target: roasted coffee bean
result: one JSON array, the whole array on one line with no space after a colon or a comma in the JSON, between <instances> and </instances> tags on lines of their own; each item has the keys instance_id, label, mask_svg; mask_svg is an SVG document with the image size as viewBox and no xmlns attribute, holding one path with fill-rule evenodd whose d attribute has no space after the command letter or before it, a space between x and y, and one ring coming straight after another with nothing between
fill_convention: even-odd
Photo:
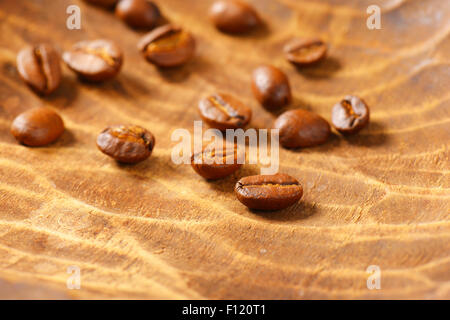
<instances>
[{"instance_id":1,"label":"roasted coffee bean","mask_svg":"<svg viewBox=\"0 0 450 320\"><path fill-rule=\"evenodd\" d=\"M362 129L368 124L370 116L370 112L368 107L366 103L361 98L354 96L349 95L345 97L342 101L334 105L332 112L332 123L336 130L343 134L354 134L358 132Z\"/></svg>"},{"instance_id":2,"label":"roasted coffee bean","mask_svg":"<svg viewBox=\"0 0 450 320\"><path fill-rule=\"evenodd\" d=\"M49 94L58 88L61 82L61 75L60 56L53 47L47 44L42 44L35 46L26 48L20 51L17 57L17 65L18 71L22 79L33 89L40 94Z\"/></svg>"},{"instance_id":3,"label":"roasted coffee bean","mask_svg":"<svg viewBox=\"0 0 450 320\"><path fill-rule=\"evenodd\" d=\"M251 119L252 113L251 109L243 104L243 103L233 96L225 93L217 93L201 100L198 106L201 118L211 127L223 131L227 129L236 129L245 127Z\"/></svg>"},{"instance_id":4,"label":"roasted coffee bean","mask_svg":"<svg viewBox=\"0 0 450 320\"><path fill-rule=\"evenodd\" d=\"M285 45L284 50L285 56L287 60L294 64L299 65L307 65L315 63L322 59L326 56L327 50L327 46L324 42L319 39L307 39L295 38Z\"/></svg>"},{"instance_id":5,"label":"roasted coffee bean","mask_svg":"<svg viewBox=\"0 0 450 320\"><path fill-rule=\"evenodd\" d=\"M97 145L100 150L101 151L116 160L123 163L136 163L147 159L151 154L155 144L155 138L149 131L139 126L126 126L121 125L117 126L112 126L107 128L100 133L97 139Z\"/></svg>"},{"instance_id":6,"label":"roasted coffee bean","mask_svg":"<svg viewBox=\"0 0 450 320\"><path fill-rule=\"evenodd\" d=\"M199 153L191 155L191 166L198 174L206 179L214 180L226 177L238 170L242 165L242 163L238 163L238 151L236 145L224 144L223 149L221 150L217 150L213 147L206 147Z\"/></svg>"},{"instance_id":7,"label":"roasted coffee bean","mask_svg":"<svg viewBox=\"0 0 450 320\"><path fill-rule=\"evenodd\" d=\"M114 7L114 5L119 1L117 0L83 0L86 2L94 5L101 6L106 8L110 8Z\"/></svg>"},{"instance_id":8,"label":"roasted coffee bean","mask_svg":"<svg viewBox=\"0 0 450 320\"><path fill-rule=\"evenodd\" d=\"M28 146L43 146L52 143L62 135L64 131L64 124L62 119L56 112L49 108L45 107L38 108L35 108L22 113L15 118L11 126L11 134L21 143Z\"/></svg>"},{"instance_id":9,"label":"roasted coffee bean","mask_svg":"<svg viewBox=\"0 0 450 320\"><path fill-rule=\"evenodd\" d=\"M160 17L160 12L157 6L153 2L146 0L121 0L116 7L115 12L116 16L117 16L130 26L134 28L151 28L155 27Z\"/></svg>"},{"instance_id":10,"label":"roasted coffee bean","mask_svg":"<svg viewBox=\"0 0 450 320\"><path fill-rule=\"evenodd\" d=\"M214 2L210 9L209 15L212 22L219 30L229 33L246 33L261 24L261 20L255 10L248 4L239 0L220 0Z\"/></svg>"},{"instance_id":11,"label":"roasted coffee bean","mask_svg":"<svg viewBox=\"0 0 450 320\"><path fill-rule=\"evenodd\" d=\"M308 147L315 146L326 142L329 137L331 132L329 123L319 115L305 110L298 109L284 112L275 120L273 128L275 129L279 129L279 140L281 145L287 148Z\"/></svg>"},{"instance_id":12,"label":"roasted coffee bean","mask_svg":"<svg viewBox=\"0 0 450 320\"><path fill-rule=\"evenodd\" d=\"M249 208L251 209L264 210L278 210L283 209L296 203L302 197L303 191L302 187L296 179L286 174L277 174L273 175L259 175L244 177L238 181L235 187L235 193L239 201Z\"/></svg>"},{"instance_id":13,"label":"roasted coffee bean","mask_svg":"<svg viewBox=\"0 0 450 320\"><path fill-rule=\"evenodd\" d=\"M266 65L259 67L253 71L252 88L254 94L257 100L266 108L270 110L278 109L289 104L292 99L290 86L288 78L282 71L272 66Z\"/></svg>"},{"instance_id":14,"label":"roasted coffee bean","mask_svg":"<svg viewBox=\"0 0 450 320\"><path fill-rule=\"evenodd\" d=\"M194 54L196 45L195 40L191 34L178 27L170 25L164 25L153 30L143 37L139 43L138 47L148 61L160 67L170 67L182 65L191 59Z\"/></svg>"},{"instance_id":15,"label":"roasted coffee bean","mask_svg":"<svg viewBox=\"0 0 450 320\"><path fill-rule=\"evenodd\" d=\"M121 51L118 46L111 41L102 39L98 40L77 42L71 50L64 53L63 55L63 59L70 69L76 73L84 80L96 82L107 80L112 78L117 75L121 68L123 61L123 56Z\"/></svg>"}]
</instances>

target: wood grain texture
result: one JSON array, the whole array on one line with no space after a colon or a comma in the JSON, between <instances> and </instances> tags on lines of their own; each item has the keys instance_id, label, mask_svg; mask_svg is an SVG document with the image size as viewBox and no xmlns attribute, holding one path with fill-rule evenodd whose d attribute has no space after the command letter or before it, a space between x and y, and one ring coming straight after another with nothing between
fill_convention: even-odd
<instances>
[{"instance_id":1,"label":"wood grain texture","mask_svg":"<svg viewBox=\"0 0 450 320\"><path fill-rule=\"evenodd\" d=\"M129 29L111 13L75 0L0 1L0 279L0 297L99 298L237 299L378 298L450 298L450 35L450 3L442 0L377 0L382 9L382 31L366 29L366 9L373 0L268 0L252 1L267 24L265 29L240 38L217 33L205 16L211 1L157 0L166 17L192 31L199 43L195 61L179 69L158 70L143 60L135 47L141 34ZM250 71L261 63L271 63L289 74L295 100L289 108L311 109L329 120L332 105L348 93L362 96L372 108L371 123L360 135L346 139L336 134L323 146L299 150L280 150L281 171L298 178L305 188L302 202L288 209L270 214L251 213L236 200L232 188L240 177L259 172L256 166L247 166L224 180L207 183L188 166L171 163L171 132L178 127L193 130L193 121L200 119L195 108L201 96L219 90L235 94L253 109L252 128L269 128L275 116L261 108L251 96ZM65 67L63 85L47 99L36 96L21 81L14 65L17 52L29 42L49 41L63 51L77 41L98 38L114 39L125 51L124 68L117 79L100 85L83 84ZM157 138L152 158L135 166L119 166L96 149L95 137L106 125L130 122L150 129ZM14 116L36 105L56 108L65 120L67 131L59 142L45 148L28 148L17 144L8 129ZM282 45L293 36L318 36L330 43L330 57L318 66L298 71L281 56ZM75 3L82 9L82 30L69 31L65 26L67 5ZM67 267L73 265L81 267L82 290L66 290ZM378 265L382 271L381 290L367 290L368 265Z\"/></svg>"}]
</instances>

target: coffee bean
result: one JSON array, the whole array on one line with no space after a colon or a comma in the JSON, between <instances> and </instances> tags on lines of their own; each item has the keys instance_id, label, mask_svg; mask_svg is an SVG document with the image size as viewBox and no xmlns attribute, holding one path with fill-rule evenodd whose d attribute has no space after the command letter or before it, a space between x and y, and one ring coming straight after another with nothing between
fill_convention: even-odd
<instances>
[{"instance_id":1,"label":"coffee bean","mask_svg":"<svg viewBox=\"0 0 450 320\"><path fill-rule=\"evenodd\" d=\"M206 146L202 151L202 152L192 155L191 160L191 166L198 174L206 179L214 180L226 177L238 170L243 165L238 162L238 153L237 146L225 143L222 150L217 150L213 147Z\"/></svg>"},{"instance_id":2,"label":"coffee bean","mask_svg":"<svg viewBox=\"0 0 450 320\"><path fill-rule=\"evenodd\" d=\"M349 95L345 97L342 101L334 105L332 112L332 123L336 130L343 134L354 134L358 132L362 129L368 124L370 116L370 112L368 107L366 103L361 98L354 96Z\"/></svg>"},{"instance_id":3,"label":"coffee bean","mask_svg":"<svg viewBox=\"0 0 450 320\"><path fill-rule=\"evenodd\" d=\"M111 8L119 1L117 0L83 0L86 2L95 5L107 8Z\"/></svg>"},{"instance_id":4,"label":"coffee bean","mask_svg":"<svg viewBox=\"0 0 450 320\"><path fill-rule=\"evenodd\" d=\"M22 113L15 118L11 126L11 134L21 143L28 146L43 146L52 143L62 135L64 131L64 124L62 119L56 112L49 108L45 107L38 108L35 108Z\"/></svg>"},{"instance_id":5,"label":"coffee bean","mask_svg":"<svg viewBox=\"0 0 450 320\"><path fill-rule=\"evenodd\" d=\"M111 41L102 39L98 40L77 42L71 49L63 54L63 59L70 69L77 73L79 77L88 81L97 82L110 79L117 75L121 68L123 61L123 56L119 47Z\"/></svg>"},{"instance_id":6,"label":"coffee bean","mask_svg":"<svg viewBox=\"0 0 450 320\"><path fill-rule=\"evenodd\" d=\"M296 179L286 174L277 174L273 175L259 175L244 177L238 181L235 187L235 193L239 201L249 208L251 209L264 210L278 210L283 209L296 203L302 197L303 191L302 187Z\"/></svg>"},{"instance_id":7,"label":"coffee bean","mask_svg":"<svg viewBox=\"0 0 450 320\"><path fill-rule=\"evenodd\" d=\"M317 62L325 57L327 52L327 46L324 42L319 39L307 39L295 38L285 45L284 50L285 56L287 60L294 64L299 65L308 65Z\"/></svg>"},{"instance_id":8,"label":"coffee bean","mask_svg":"<svg viewBox=\"0 0 450 320\"><path fill-rule=\"evenodd\" d=\"M151 154L155 144L155 138L149 131L139 126L126 126L121 125L117 126L112 126L107 128L100 133L97 139L97 145L100 150L101 151L118 161L124 163L136 163L147 159Z\"/></svg>"},{"instance_id":9,"label":"coffee bean","mask_svg":"<svg viewBox=\"0 0 450 320\"><path fill-rule=\"evenodd\" d=\"M227 129L236 129L245 127L250 121L252 114L251 109L245 105L235 97L231 95L223 93L217 93L201 100L200 101L198 106L201 118L211 127L223 131Z\"/></svg>"},{"instance_id":10,"label":"coffee bean","mask_svg":"<svg viewBox=\"0 0 450 320\"><path fill-rule=\"evenodd\" d=\"M160 17L160 12L157 6L153 2L146 0L121 0L116 7L115 12L116 16L117 16L130 26L134 28L151 28L155 27Z\"/></svg>"},{"instance_id":11,"label":"coffee bean","mask_svg":"<svg viewBox=\"0 0 450 320\"><path fill-rule=\"evenodd\" d=\"M221 31L229 33L244 33L248 32L261 24L261 20L255 10L245 2L237 0L220 0L214 2L210 9L209 16L214 25Z\"/></svg>"},{"instance_id":12,"label":"coffee bean","mask_svg":"<svg viewBox=\"0 0 450 320\"><path fill-rule=\"evenodd\" d=\"M281 145L287 148L308 147L315 146L326 142L329 137L331 132L329 123L325 119L314 113L304 110L298 109L284 112L275 121L273 127L275 129L279 129L279 139Z\"/></svg>"},{"instance_id":13,"label":"coffee bean","mask_svg":"<svg viewBox=\"0 0 450 320\"><path fill-rule=\"evenodd\" d=\"M53 47L47 44L41 44L36 46L26 48L20 51L17 57L17 65L18 71L22 79L33 89L38 93L48 95L57 89L61 82L61 75L60 56Z\"/></svg>"},{"instance_id":14,"label":"coffee bean","mask_svg":"<svg viewBox=\"0 0 450 320\"><path fill-rule=\"evenodd\" d=\"M253 71L252 88L254 94L257 100L266 108L270 110L278 109L289 104L292 99L290 85L287 76L280 70L272 66L266 65L259 67Z\"/></svg>"},{"instance_id":15,"label":"coffee bean","mask_svg":"<svg viewBox=\"0 0 450 320\"><path fill-rule=\"evenodd\" d=\"M170 67L182 65L192 58L194 54L196 45L195 40L191 34L178 27L170 25L164 25L153 30L143 37L139 43L138 47L148 61L160 67Z\"/></svg>"}]
</instances>

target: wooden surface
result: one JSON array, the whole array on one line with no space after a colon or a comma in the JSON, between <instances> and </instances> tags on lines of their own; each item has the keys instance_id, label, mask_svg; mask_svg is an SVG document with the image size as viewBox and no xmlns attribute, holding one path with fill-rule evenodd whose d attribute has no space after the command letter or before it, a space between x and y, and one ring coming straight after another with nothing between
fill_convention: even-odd
<instances>
[{"instance_id":1,"label":"wooden surface","mask_svg":"<svg viewBox=\"0 0 450 320\"><path fill-rule=\"evenodd\" d=\"M143 60L135 48L141 34L129 29L111 13L75 0L59 1L48 0L16 1L0 0L0 279L0 297L93 298L266 298L287 299L330 298L450 298L450 150L450 3L442 0L377 0L382 9L382 30L367 30L366 23L368 0L268 0L252 1L267 24L265 29L246 36L234 37L216 32L205 16L211 1L157 0L167 18L191 30L198 40L198 53L193 63L179 69L159 71ZM348 139L335 135L323 146L300 150L281 150L281 171L299 179L305 188L301 203L284 211L267 214L250 212L236 200L232 190L238 178L259 172L256 166L247 166L232 176L217 182L205 182L188 166L171 163L171 132L177 128L193 129L193 121L200 119L195 108L200 97L218 90L238 95L253 111L252 128L270 127L275 116L262 109L251 96L250 71L261 63L271 63L283 69L290 78L295 102L288 108L303 108L315 111L329 120L332 105L348 93L362 96L372 108L370 126L359 135ZM51 41L62 51L78 40L108 38L116 41L126 54L123 70L117 79L100 85L81 84L65 66L62 86L48 98L37 97L20 80L14 64L17 52L29 42ZM96 149L95 137L106 125L131 122L150 129L157 138L152 158L136 166L120 166ZM15 115L30 108L43 105L56 108L65 120L67 131L59 142L45 148L28 148L17 144L8 129ZM319 36L330 43L330 58L316 67L299 71L282 59L281 48L291 36ZM82 30L66 30L66 6L75 3L82 8ZM81 267L81 290L66 290L67 268L73 265ZM378 265L381 270L381 290L367 290L368 265Z\"/></svg>"}]
</instances>

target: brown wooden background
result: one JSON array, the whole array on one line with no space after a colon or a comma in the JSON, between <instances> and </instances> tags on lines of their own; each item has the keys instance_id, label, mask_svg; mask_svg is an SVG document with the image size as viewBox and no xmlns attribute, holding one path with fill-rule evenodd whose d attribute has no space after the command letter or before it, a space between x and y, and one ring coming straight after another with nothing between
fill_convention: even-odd
<instances>
[{"instance_id":1,"label":"brown wooden background","mask_svg":"<svg viewBox=\"0 0 450 320\"><path fill-rule=\"evenodd\" d=\"M376 1L382 8L382 31L366 29L366 9L373 0L252 0L267 24L265 29L246 36L234 37L218 33L209 23L205 15L211 0L173 0L157 1L166 17L192 31L199 41L195 61L179 69L159 71L143 60L135 48L141 34L129 29L111 13L76 0L55 1L51 0L15 1L0 0L0 282L0 297L18 298L265 298L288 299L321 298L450 298L450 149L450 2L439 0L394 0ZM349 92L362 96L372 108L372 121L368 129L347 140L335 134L324 146L294 151L281 150L281 171L297 177L305 187L304 199L297 205L281 212L266 214L250 212L235 199L232 188L239 177L259 172L255 166L248 166L222 181L207 183L188 166L171 163L171 132L178 127L192 130L193 121L199 119L196 108L200 96L219 90L237 95L254 110L253 128L269 127L275 117L255 103L249 85L251 70L260 63L273 63L289 75L295 99L290 108L310 109L329 119L332 105ZM39 98L22 83L15 68L16 53L29 42L50 41L63 51L78 40L112 38L124 49L125 65L118 79L99 85L81 84L65 66L62 87L48 98ZM156 135L156 147L151 159L135 166L120 166L99 152L95 145L96 136L106 125L131 122L149 128ZM23 110L44 105L56 108L65 120L67 131L59 142L46 148L28 148L17 144L8 131L12 119ZM287 63L279 52L286 40L293 36L319 36L330 43L330 58L317 67L299 71ZM82 11L82 30L69 31L65 26L67 5L78 4ZM81 267L82 290L66 290L67 267L73 265ZM381 290L367 290L368 265L378 265L382 270Z\"/></svg>"}]
</instances>

